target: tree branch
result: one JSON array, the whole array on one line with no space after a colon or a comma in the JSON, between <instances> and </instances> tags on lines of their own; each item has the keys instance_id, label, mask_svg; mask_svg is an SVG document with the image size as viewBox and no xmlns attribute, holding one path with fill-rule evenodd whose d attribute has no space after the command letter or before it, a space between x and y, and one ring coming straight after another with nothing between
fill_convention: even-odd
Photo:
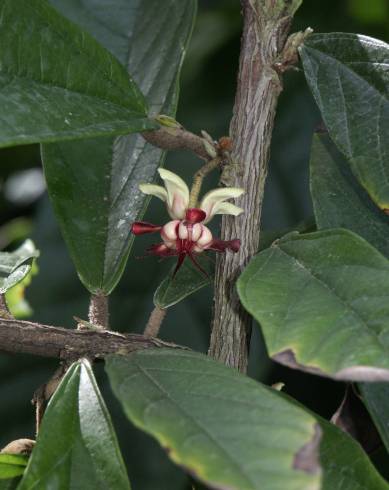
<instances>
[{"instance_id":1,"label":"tree branch","mask_svg":"<svg viewBox=\"0 0 389 490\"><path fill-rule=\"evenodd\" d=\"M161 347L184 348L157 339L136 334L123 334L109 331L75 330L10 319L0 319L0 351L7 353L23 353L52 358L73 361L82 357L86 357L92 360L101 359L110 354L126 354L144 349Z\"/></svg>"},{"instance_id":2,"label":"tree branch","mask_svg":"<svg viewBox=\"0 0 389 490\"><path fill-rule=\"evenodd\" d=\"M302 0L242 0L244 23L236 97L230 131L233 146L231 154L232 163L223 172L222 181L225 185L244 188L246 192L236 203L246 211L240 217L222 216L222 240L241 239L241 247L238 253L218 256L215 279L215 307L209 354L224 363L245 372L247 367L249 342L251 334L251 317L241 306L235 290L235 283L242 270L258 249L261 212L271 140L278 97L282 89L281 74L293 62L296 46L286 40L294 12L300 4Z\"/></svg>"},{"instance_id":3,"label":"tree branch","mask_svg":"<svg viewBox=\"0 0 389 490\"><path fill-rule=\"evenodd\" d=\"M105 329L109 329L109 313L108 296L100 294L91 294L89 306L89 310L88 314L89 322L97 326L101 326Z\"/></svg>"},{"instance_id":4,"label":"tree branch","mask_svg":"<svg viewBox=\"0 0 389 490\"><path fill-rule=\"evenodd\" d=\"M192 151L200 158L204 160L209 160L212 158L207 151L203 138L180 127L161 127L161 129L143 132L142 135L147 142L159 148L166 150L173 150L184 149Z\"/></svg>"},{"instance_id":5,"label":"tree branch","mask_svg":"<svg viewBox=\"0 0 389 490\"><path fill-rule=\"evenodd\" d=\"M153 337L158 337L159 332L163 321L167 313L167 309L163 309L157 306L155 306L149 317L148 321L144 330L144 336L148 338Z\"/></svg>"}]
</instances>

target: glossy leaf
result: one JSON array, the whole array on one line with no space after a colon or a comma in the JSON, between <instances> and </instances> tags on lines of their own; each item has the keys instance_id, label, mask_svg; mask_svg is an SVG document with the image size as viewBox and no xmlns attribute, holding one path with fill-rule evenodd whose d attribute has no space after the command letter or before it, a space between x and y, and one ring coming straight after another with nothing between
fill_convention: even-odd
<instances>
[{"instance_id":1,"label":"glossy leaf","mask_svg":"<svg viewBox=\"0 0 389 490\"><path fill-rule=\"evenodd\" d=\"M377 381L389 380L389 261L363 239L347 230L336 229L303 235L295 234L288 235L254 258L238 280L238 292L243 305L261 325L270 356L275 360L291 367L342 380Z\"/></svg>"},{"instance_id":2,"label":"glossy leaf","mask_svg":"<svg viewBox=\"0 0 389 490\"><path fill-rule=\"evenodd\" d=\"M48 404L40 430L37 442L18 490L25 490L33 488L60 489L107 490L105 489L129 490L130 486L109 414L96 384L89 362L84 359L71 366Z\"/></svg>"},{"instance_id":3,"label":"glossy leaf","mask_svg":"<svg viewBox=\"0 0 389 490\"><path fill-rule=\"evenodd\" d=\"M22 281L27 276L31 270L33 259L39 256L39 253L31 240L26 240L19 248L12 252L0 252L0 294L3 294L11 288Z\"/></svg>"},{"instance_id":4,"label":"glossy leaf","mask_svg":"<svg viewBox=\"0 0 389 490\"><path fill-rule=\"evenodd\" d=\"M128 417L135 425L155 437L166 450L173 461L184 468L197 479L215 489L242 490L264 489L281 490L314 490L320 488L320 471L315 455L319 438L314 418L299 408L279 397L275 391L217 362L198 353L168 349L157 349L138 352L129 356L109 356L106 368L115 394L120 401Z\"/></svg>"},{"instance_id":5,"label":"glossy leaf","mask_svg":"<svg viewBox=\"0 0 389 490\"><path fill-rule=\"evenodd\" d=\"M46 142L113 134L122 134L156 127L147 117L146 105L141 93L126 71L111 54L97 43L93 38L60 15L45 0L1 0L0 5L0 102L2 109L0 120L0 147L37 142Z\"/></svg>"},{"instance_id":6,"label":"glossy leaf","mask_svg":"<svg viewBox=\"0 0 389 490\"><path fill-rule=\"evenodd\" d=\"M167 308L176 304L197 291L212 283L213 276L211 257L196 257L196 260L208 275L201 272L187 259L173 278L173 275L176 265L174 265L170 273L160 284L154 294L154 304L162 309Z\"/></svg>"},{"instance_id":7,"label":"glossy leaf","mask_svg":"<svg viewBox=\"0 0 389 490\"><path fill-rule=\"evenodd\" d=\"M13 478L23 474L28 461L28 457L23 455L6 454L2 453L0 455L0 480Z\"/></svg>"},{"instance_id":8,"label":"glossy leaf","mask_svg":"<svg viewBox=\"0 0 389 490\"><path fill-rule=\"evenodd\" d=\"M317 225L319 229L341 227L347 228L363 237L389 258L389 219L371 200L365 191L358 183L352 174L345 158L338 150L327 135L321 134L313 136L310 166L310 177L311 193Z\"/></svg>"},{"instance_id":9,"label":"glossy leaf","mask_svg":"<svg viewBox=\"0 0 389 490\"><path fill-rule=\"evenodd\" d=\"M389 257L389 218L377 209L352 175L344 158L326 135L315 135L313 141L311 159L311 191L317 224L320 229L332 227L343 226L357 233L368 241L383 253L387 257ZM382 438L389 452L389 383L360 383L359 387L362 393L364 402L381 434Z\"/></svg>"},{"instance_id":10,"label":"glossy leaf","mask_svg":"<svg viewBox=\"0 0 389 490\"><path fill-rule=\"evenodd\" d=\"M148 198L138 190L139 183L152 181L164 155L160 150L150 145L138 134L111 139L88 140L43 146L42 154L49 193L66 242L82 282L91 292L102 291L108 294L115 287L123 271L133 240L129 232L131 225L144 211ZM148 100L152 114L161 113L174 115L178 97L178 76L192 28L196 9L195 0L184 1L178 0L140 2L133 0L113 0L109 2L52 0L54 5L92 34L120 59L133 75Z\"/></svg>"},{"instance_id":11,"label":"glossy leaf","mask_svg":"<svg viewBox=\"0 0 389 490\"><path fill-rule=\"evenodd\" d=\"M354 174L376 204L382 209L389 208L389 167L387 163L389 156L389 72L388 68L389 44L364 36L347 33L331 33L311 35L300 49L305 74L309 85L322 114L326 126L333 140L348 159Z\"/></svg>"}]
</instances>

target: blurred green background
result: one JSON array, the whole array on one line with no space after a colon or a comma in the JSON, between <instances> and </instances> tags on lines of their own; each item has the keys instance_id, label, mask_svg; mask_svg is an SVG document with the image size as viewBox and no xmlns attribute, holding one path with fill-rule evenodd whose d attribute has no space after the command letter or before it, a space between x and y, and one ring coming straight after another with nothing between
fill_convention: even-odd
<instances>
[{"instance_id":1,"label":"blurred green background","mask_svg":"<svg viewBox=\"0 0 389 490\"><path fill-rule=\"evenodd\" d=\"M0 248L11 248L25 235L31 236L40 250L39 273L26 291L26 296L34 311L32 319L40 322L70 327L74 326L73 316L87 317L88 295L79 282L54 218L45 190L41 173L38 145L0 150ZM241 33L240 6L238 0L200 0L198 17L190 48L183 69L178 119L186 127L196 132L205 129L216 138L227 134L233 103ZM263 213L263 230L275 230L290 227L313 216L309 192L309 153L312 133L321 120L301 71L290 71L284 76L285 88L280 100L272 146L270 169ZM11 356L3 354L0 359L0 447L19 437L34 437L34 414L30 402L34 390L55 371L56 362L21 355ZM192 489L188 477L171 463L153 440L130 426L113 398L101 365L95 367L102 390L112 414L134 490L176 490ZM155 258L137 259L150 242L144 237L138 237L123 278L110 299L112 328L122 331L141 332L152 306L153 292L172 265L167 261L158 262ZM343 31L360 33L388 41L389 35L389 0L305 0L296 16L293 31L311 26L315 32ZM337 407L344 392L343 384L291 371L268 361L258 329L254 329L249 374L267 383L285 382L285 391L326 417L330 417ZM207 287L170 310L162 330L163 338L206 352L212 308L212 291ZM168 156L166 166L188 179L200 163L187 153L177 152ZM145 219L158 223L167 217L159 202L152 201ZM217 178L210 178L208 186L214 185Z\"/></svg>"}]
</instances>

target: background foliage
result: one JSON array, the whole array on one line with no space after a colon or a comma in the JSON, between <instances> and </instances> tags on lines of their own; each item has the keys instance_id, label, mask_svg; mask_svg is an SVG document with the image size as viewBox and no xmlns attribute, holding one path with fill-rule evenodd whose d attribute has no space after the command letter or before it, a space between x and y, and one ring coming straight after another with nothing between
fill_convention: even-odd
<instances>
[{"instance_id":1,"label":"background foliage","mask_svg":"<svg viewBox=\"0 0 389 490\"><path fill-rule=\"evenodd\" d=\"M86 318L88 296L79 282L54 219L53 212L42 184L38 146L0 150L0 245L3 250L32 231L32 237L42 254L39 260L39 273L26 291L26 297L35 308L33 319L48 323L72 326L74 315ZM190 49L184 66L178 120L195 132L203 128L216 137L227 133L232 108L239 49L241 22L238 2L234 0L205 1L199 1L199 14ZM313 131L320 122L320 117L302 73L290 72L285 76L285 89L281 97L276 124L263 218L264 230L275 230L292 226L313 215L308 183L309 150ZM104 373L97 366L96 373L113 419L125 461L129 464L133 489L191 489L188 477L170 462L154 440L129 425L109 390ZM14 357L2 355L0 359L0 444L4 445L12 439L33 436L34 416L30 402L33 389L46 381L57 363L19 355ZM310 26L317 32L342 31L359 32L384 40L389 38L389 4L384 0L361 0L327 1L323 9L316 0L305 0L295 19L294 31ZM142 255L146 239L137 242L123 278L111 298L112 323L118 330L140 332L153 305L153 293L170 266L167 262L134 258ZM256 338L251 359L250 374L266 383L285 382L285 392L295 397L323 416L328 417L335 411L343 395L343 385L326 379L292 371L267 361ZM204 352L208 341L211 310L210 290L205 288L171 310L162 330L162 337ZM169 154L167 166L174 171L192 173L198 163L186 153ZM145 217L156 223L164 217L162 207L152 202ZM379 453L372 456L383 472Z\"/></svg>"}]
</instances>

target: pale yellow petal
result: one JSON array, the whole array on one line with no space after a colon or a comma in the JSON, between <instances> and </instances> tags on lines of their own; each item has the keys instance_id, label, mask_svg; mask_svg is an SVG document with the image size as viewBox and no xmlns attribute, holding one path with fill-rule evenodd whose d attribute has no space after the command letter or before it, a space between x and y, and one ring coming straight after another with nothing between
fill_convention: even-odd
<instances>
[{"instance_id":1,"label":"pale yellow petal","mask_svg":"<svg viewBox=\"0 0 389 490\"><path fill-rule=\"evenodd\" d=\"M235 205L224 202L228 199L240 197L244 193L244 189L240 188L230 188L226 187L224 188L216 189L209 192L204 196L200 204L200 208L205 211L207 215L205 223L210 221L215 214L231 214L235 216L239 215L243 210Z\"/></svg>"},{"instance_id":2,"label":"pale yellow petal","mask_svg":"<svg viewBox=\"0 0 389 490\"><path fill-rule=\"evenodd\" d=\"M140 183L139 188L141 192L147 195L151 195L156 197L160 199L166 203L167 199L168 195L166 189L161 186L156 185L152 184L141 184Z\"/></svg>"},{"instance_id":3,"label":"pale yellow petal","mask_svg":"<svg viewBox=\"0 0 389 490\"><path fill-rule=\"evenodd\" d=\"M185 182L176 174L166 169L160 168L158 171L162 180L163 180L167 193L167 208L170 216L174 219L184 219L189 203L189 190Z\"/></svg>"}]
</instances>

